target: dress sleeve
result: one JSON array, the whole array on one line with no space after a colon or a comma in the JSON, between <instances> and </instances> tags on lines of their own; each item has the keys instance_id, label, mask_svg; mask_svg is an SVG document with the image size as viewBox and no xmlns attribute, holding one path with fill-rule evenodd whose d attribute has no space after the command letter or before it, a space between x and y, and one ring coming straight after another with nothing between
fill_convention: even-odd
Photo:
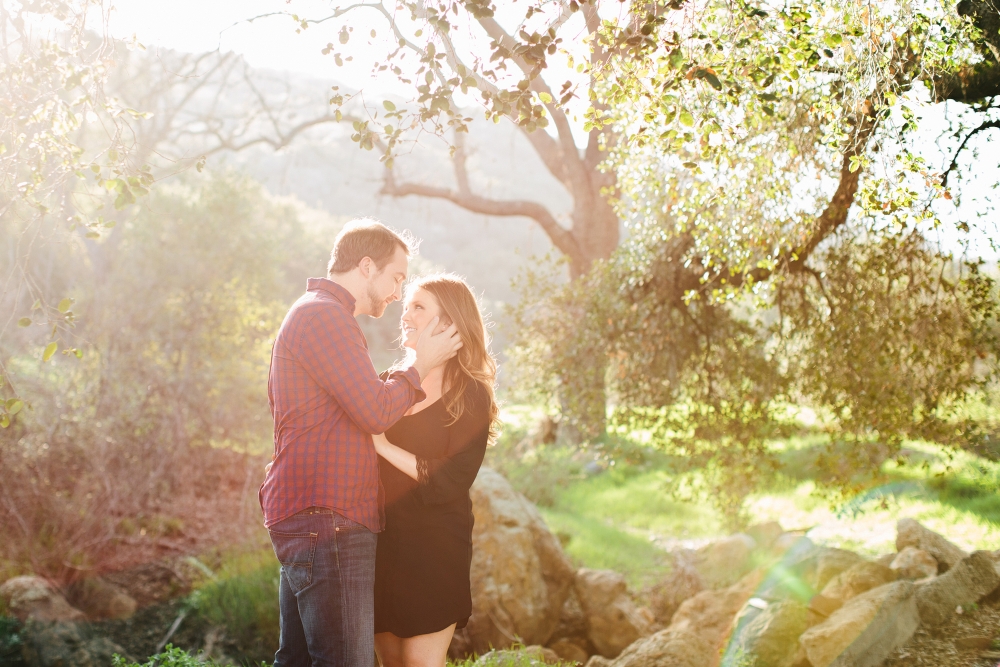
<instances>
[{"instance_id":1,"label":"dress sleeve","mask_svg":"<svg viewBox=\"0 0 1000 667\"><path fill-rule=\"evenodd\" d=\"M449 456L429 459L417 457L418 493L424 504L443 504L467 495L475 480L484 458L489 436L489 421L488 398L485 391L479 390L458 421L449 427Z\"/></svg>"}]
</instances>

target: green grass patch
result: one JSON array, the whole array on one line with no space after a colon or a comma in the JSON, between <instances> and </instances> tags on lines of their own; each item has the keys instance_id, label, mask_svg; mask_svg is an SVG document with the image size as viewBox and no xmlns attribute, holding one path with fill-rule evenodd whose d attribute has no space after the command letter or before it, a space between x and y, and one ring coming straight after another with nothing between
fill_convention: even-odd
<instances>
[{"instance_id":1,"label":"green grass patch","mask_svg":"<svg viewBox=\"0 0 1000 667\"><path fill-rule=\"evenodd\" d=\"M261 549L232 555L225 559L215 578L208 581L192 595L192 604L203 621L210 625L225 627L227 638L235 645L237 655L232 656L243 662L258 662L272 659L278 645L280 633L278 598L279 580L279 565L270 549Z\"/></svg>"}]
</instances>

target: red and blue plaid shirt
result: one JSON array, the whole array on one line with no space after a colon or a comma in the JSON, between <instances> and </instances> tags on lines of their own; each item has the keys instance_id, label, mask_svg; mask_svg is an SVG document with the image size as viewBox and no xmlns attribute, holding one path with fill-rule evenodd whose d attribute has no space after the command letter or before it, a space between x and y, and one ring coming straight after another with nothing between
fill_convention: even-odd
<instances>
[{"instance_id":1,"label":"red and blue plaid shirt","mask_svg":"<svg viewBox=\"0 0 1000 667\"><path fill-rule=\"evenodd\" d=\"M274 422L274 462L260 489L259 498L267 527L311 506L331 509L377 533L383 526L382 494L377 458L370 433L381 433L400 419L413 404L424 399L418 372L413 368L390 374L386 382L380 379L369 356L367 342L354 315L355 299L345 288L327 279L309 279L306 293L289 309L273 345L268 385L269 401Z\"/></svg>"}]
</instances>

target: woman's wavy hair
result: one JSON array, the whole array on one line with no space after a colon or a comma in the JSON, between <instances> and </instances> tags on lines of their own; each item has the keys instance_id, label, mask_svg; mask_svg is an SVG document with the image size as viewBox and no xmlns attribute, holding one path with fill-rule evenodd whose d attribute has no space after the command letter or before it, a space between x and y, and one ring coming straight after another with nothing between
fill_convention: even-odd
<instances>
[{"instance_id":1,"label":"woman's wavy hair","mask_svg":"<svg viewBox=\"0 0 1000 667\"><path fill-rule=\"evenodd\" d=\"M454 323L463 344L457 355L447 362L444 371L442 399L453 424L461 417L467 407L467 393L474 383L479 384L489 399L489 442L493 443L500 433L499 410L495 395L497 363L489 348L491 341L487 326L473 292L462 278L454 274L435 274L414 280L407 286L407 295L418 288L426 290L436 298L441 310L441 322L447 325Z\"/></svg>"}]
</instances>

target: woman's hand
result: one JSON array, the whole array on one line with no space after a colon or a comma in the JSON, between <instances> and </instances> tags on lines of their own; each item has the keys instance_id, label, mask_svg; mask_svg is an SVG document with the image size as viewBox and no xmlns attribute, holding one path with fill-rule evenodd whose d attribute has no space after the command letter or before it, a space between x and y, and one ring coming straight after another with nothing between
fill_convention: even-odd
<instances>
[{"instance_id":1,"label":"woman's hand","mask_svg":"<svg viewBox=\"0 0 1000 667\"><path fill-rule=\"evenodd\" d=\"M417 464L416 457L411 453L404 450L388 441L384 434L373 434L372 437L376 452L389 463L414 480L418 480Z\"/></svg>"},{"instance_id":2,"label":"woman's hand","mask_svg":"<svg viewBox=\"0 0 1000 667\"><path fill-rule=\"evenodd\" d=\"M373 434L372 437L375 448L377 453L384 458L385 456L386 447L390 444L384 434Z\"/></svg>"}]
</instances>

